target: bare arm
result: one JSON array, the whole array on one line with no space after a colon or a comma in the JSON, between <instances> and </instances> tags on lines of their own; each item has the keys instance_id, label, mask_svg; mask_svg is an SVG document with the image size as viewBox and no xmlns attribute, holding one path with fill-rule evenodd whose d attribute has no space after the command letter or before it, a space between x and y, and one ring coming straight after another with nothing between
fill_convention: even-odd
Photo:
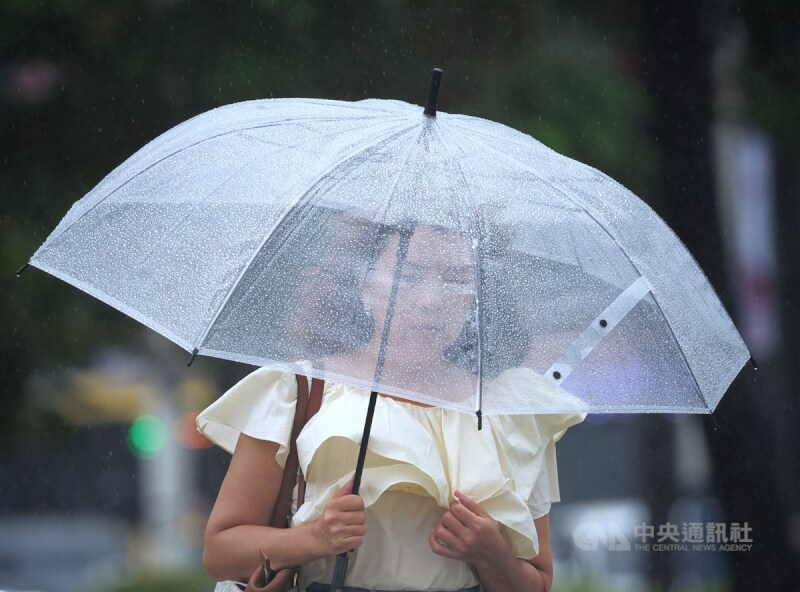
<instances>
[{"instance_id":1,"label":"bare arm","mask_svg":"<svg viewBox=\"0 0 800 592\"><path fill-rule=\"evenodd\" d=\"M348 483L327 505L320 520L293 528L274 528L266 526L272 513L278 496L283 470L274 458L279 446L274 442L260 440L241 434L206 527L204 542L203 562L208 575L215 580L247 580L260 562L259 548L267 556L275 569L301 565L317 558L331 555L360 545L366 532L363 502L360 496L349 494Z\"/></svg>"},{"instance_id":2,"label":"bare arm","mask_svg":"<svg viewBox=\"0 0 800 592\"><path fill-rule=\"evenodd\" d=\"M534 521L537 531L540 549L537 556L528 561L514 557L508 548L497 547L495 559L490 557L480 565L476 565L484 592L512 591L533 592L540 592L543 588L542 583L546 582L546 590L551 590L554 575L549 533L549 514Z\"/></svg>"}]
</instances>

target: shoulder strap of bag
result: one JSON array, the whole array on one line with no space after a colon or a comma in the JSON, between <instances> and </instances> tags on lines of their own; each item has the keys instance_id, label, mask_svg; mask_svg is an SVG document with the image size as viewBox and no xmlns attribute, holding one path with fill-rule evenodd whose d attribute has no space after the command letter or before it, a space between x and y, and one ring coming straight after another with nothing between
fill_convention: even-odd
<instances>
[{"instance_id":1,"label":"shoulder strap of bag","mask_svg":"<svg viewBox=\"0 0 800 592\"><path fill-rule=\"evenodd\" d=\"M324 381L316 378L312 378L310 392L308 385L308 377L297 374L296 378L297 382L297 401L290 443L290 449L285 466L280 490L270 522L271 526L281 528L287 527L289 523L293 488L297 482L298 488L298 507L304 502L305 492L305 481L299 469L299 463L296 446L296 439L307 422L320 409L324 387Z\"/></svg>"}]
</instances>

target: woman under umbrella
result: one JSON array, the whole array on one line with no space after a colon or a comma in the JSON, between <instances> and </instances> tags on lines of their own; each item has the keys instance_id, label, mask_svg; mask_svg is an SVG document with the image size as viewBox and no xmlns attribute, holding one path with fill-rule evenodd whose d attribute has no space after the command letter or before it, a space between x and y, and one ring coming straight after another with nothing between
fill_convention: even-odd
<instances>
[{"instance_id":1,"label":"woman under umbrella","mask_svg":"<svg viewBox=\"0 0 800 592\"><path fill-rule=\"evenodd\" d=\"M306 481L305 501L295 512L289 530L264 526L275 506L289 447L297 393L295 375L278 367L263 367L247 376L197 417L200 430L234 455L207 525L204 562L210 575L217 580L246 580L258 564L260 551L269 557L274 568L300 566L300 590L328 590L337 553L352 550L346 582L356 590L549 590L553 577L548 516L551 502L560 500L556 468L555 444L569 427L585 419L581 402L528 369L510 366L486 382L484 391L498 397L551 398L575 404L576 413L488 416L478 432L473 413L427 405L392 396L379 396L359 495L351 495L352 471L358 451L369 390L333 381L326 382L320 410L303 429L296 442L300 466ZM400 384L412 376L452 387L452 400L474 396L463 387L473 381L476 368L468 347L474 307L473 270L462 263L470 246L462 234L432 225L419 225L412 232L399 288L398 303L413 294L415 307L395 310L390 338L403 346L400 353L385 361L384 379ZM324 296L308 292L315 308L357 303L353 319L362 319L371 340L379 339L386 312L377 304L387 302L400 241L399 228L383 225L382 238L368 248L364 274L351 287L362 296L326 302ZM326 372L374 364L374 343L340 344L324 356ZM442 318L458 314L465 320L460 333ZM309 323L294 323L289 316L286 335L302 331ZM442 354L431 360L431 347ZM321 343L335 342L318 335ZM300 302L297 310L310 310Z\"/></svg>"}]
</instances>

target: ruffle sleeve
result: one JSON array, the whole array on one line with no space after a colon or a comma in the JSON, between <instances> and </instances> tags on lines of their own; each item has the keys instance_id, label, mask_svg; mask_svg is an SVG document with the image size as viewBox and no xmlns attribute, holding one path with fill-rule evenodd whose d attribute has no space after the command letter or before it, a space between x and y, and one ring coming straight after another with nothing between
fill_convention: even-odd
<instances>
[{"instance_id":1,"label":"ruffle sleeve","mask_svg":"<svg viewBox=\"0 0 800 592\"><path fill-rule=\"evenodd\" d=\"M528 501L528 506L534 520L546 515L550 512L552 503L561 502L557 463L556 444L564 435L569 428L585 420L587 412L579 413L557 414L543 414L535 416L539 431L543 438L544 448L538 468L538 474L535 479Z\"/></svg>"},{"instance_id":2,"label":"ruffle sleeve","mask_svg":"<svg viewBox=\"0 0 800 592\"><path fill-rule=\"evenodd\" d=\"M228 390L218 399L199 414L196 421L198 431L228 452L233 453L241 433L254 438L276 442L280 445L275 458L282 468L288 455L297 397L297 382L293 373L273 368L260 368L249 374Z\"/></svg>"},{"instance_id":3,"label":"ruffle sleeve","mask_svg":"<svg viewBox=\"0 0 800 592\"><path fill-rule=\"evenodd\" d=\"M533 473L526 473L519 479L517 491L528 492L527 503L531 515L535 520L549 513L552 503L561 501L557 468L556 445L569 428L586 420L588 406L584 401L549 381L530 368L517 367L506 370L490 383L490 393L508 409L523 408L552 409L551 413L538 413L528 416L521 416L517 422L532 422L517 429L536 442L536 454L531 458L516 463L516 467L528 467ZM519 447L515 443L512 448Z\"/></svg>"}]
</instances>

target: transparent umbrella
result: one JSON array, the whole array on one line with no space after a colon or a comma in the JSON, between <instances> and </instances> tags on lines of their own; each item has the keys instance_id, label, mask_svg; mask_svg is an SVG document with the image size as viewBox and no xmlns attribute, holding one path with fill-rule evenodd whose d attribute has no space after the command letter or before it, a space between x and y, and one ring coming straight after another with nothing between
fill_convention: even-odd
<instances>
[{"instance_id":1,"label":"transparent umbrella","mask_svg":"<svg viewBox=\"0 0 800 592\"><path fill-rule=\"evenodd\" d=\"M654 412L711 413L751 355L708 280L682 242L647 204L603 173L557 153L525 134L486 119L436 111L441 70L435 70L426 109L396 100L266 99L226 105L191 118L146 144L75 204L28 262L121 310L191 352L258 365L282 365L301 374L347 382L380 393L481 414L583 412ZM523 369L529 376L530 392L485 391L484 386L504 372Z\"/></svg>"}]
</instances>

